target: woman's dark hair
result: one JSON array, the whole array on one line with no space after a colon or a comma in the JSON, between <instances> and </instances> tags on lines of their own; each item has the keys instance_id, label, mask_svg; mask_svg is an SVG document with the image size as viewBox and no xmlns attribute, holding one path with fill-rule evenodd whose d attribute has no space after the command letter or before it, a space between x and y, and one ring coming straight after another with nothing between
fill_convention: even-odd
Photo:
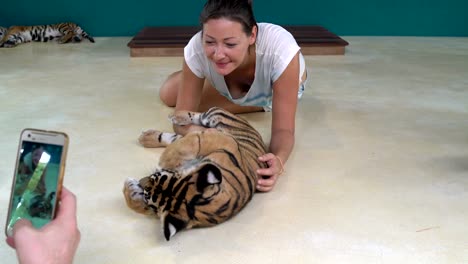
<instances>
[{"instance_id":1,"label":"woman's dark hair","mask_svg":"<svg viewBox=\"0 0 468 264\"><path fill-rule=\"evenodd\" d=\"M201 13L199 19L202 27L208 20L213 19L225 18L232 21L239 22L242 26L244 32L249 36L250 36L254 27L258 27L253 13L252 4L252 0L207 0Z\"/></svg>"}]
</instances>

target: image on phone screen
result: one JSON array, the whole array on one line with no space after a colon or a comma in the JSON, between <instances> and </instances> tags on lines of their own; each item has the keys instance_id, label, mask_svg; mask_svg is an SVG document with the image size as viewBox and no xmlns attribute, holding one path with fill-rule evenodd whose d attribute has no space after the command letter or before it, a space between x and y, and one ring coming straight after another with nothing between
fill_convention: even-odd
<instances>
[{"instance_id":1,"label":"image on phone screen","mask_svg":"<svg viewBox=\"0 0 468 264\"><path fill-rule=\"evenodd\" d=\"M45 225L54 217L57 195L57 190L59 178L63 146L29 141L22 141L17 167L15 173L15 177L8 222L8 230L11 230L15 222L20 219L29 219L34 227L39 228Z\"/></svg>"}]
</instances>

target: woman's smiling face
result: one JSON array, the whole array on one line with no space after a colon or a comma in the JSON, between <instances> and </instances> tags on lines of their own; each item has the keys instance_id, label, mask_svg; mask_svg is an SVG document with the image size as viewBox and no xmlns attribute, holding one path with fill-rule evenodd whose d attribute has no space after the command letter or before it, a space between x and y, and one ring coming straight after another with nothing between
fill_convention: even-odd
<instances>
[{"instance_id":1,"label":"woman's smiling face","mask_svg":"<svg viewBox=\"0 0 468 264\"><path fill-rule=\"evenodd\" d=\"M203 33L202 38L205 54L211 61L217 73L224 76L228 75L245 62L247 61L249 46L255 43L256 36L255 32L249 36L243 31L242 25L238 22L233 21L223 18L217 19L209 19L203 26Z\"/></svg>"}]
</instances>

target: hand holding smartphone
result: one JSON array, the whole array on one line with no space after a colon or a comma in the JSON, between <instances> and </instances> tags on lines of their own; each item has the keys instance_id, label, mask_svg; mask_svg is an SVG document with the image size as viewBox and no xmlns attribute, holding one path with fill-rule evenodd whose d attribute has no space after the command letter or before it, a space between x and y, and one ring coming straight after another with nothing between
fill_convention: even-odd
<instances>
[{"instance_id":1,"label":"hand holding smartphone","mask_svg":"<svg viewBox=\"0 0 468 264\"><path fill-rule=\"evenodd\" d=\"M14 224L20 219L28 219L35 228L39 228L50 222L55 216L59 197L61 193L68 145L68 136L62 132L49 131L34 129L24 129L21 133L16 162L5 231L7 236L11 236Z\"/></svg>"}]
</instances>

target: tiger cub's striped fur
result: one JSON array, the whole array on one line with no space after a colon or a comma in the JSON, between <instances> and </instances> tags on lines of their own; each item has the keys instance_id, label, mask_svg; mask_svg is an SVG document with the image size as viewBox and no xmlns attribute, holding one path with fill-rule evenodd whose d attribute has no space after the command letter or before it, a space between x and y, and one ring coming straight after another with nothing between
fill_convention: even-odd
<instances>
[{"instance_id":1,"label":"tiger cub's striped fur","mask_svg":"<svg viewBox=\"0 0 468 264\"><path fill-rule=\"evenodd\" d=\"M144 147L167 147L160 158L159 169L152 174L139 180L129 178L125 183L123 191L128 206L139 213L158 216L162 220L164 236L168 240L177 232L187 228L212 226L224 222L239 212L251 199L256 189L257 175L255 171L259 168L266 168L266 164L258 161L258 157L266 153L266 147L259 133L245 120L220 108L212 108L204 113L198 113L183 111L178 111L171 117L172 123L181 125L192 124L201 125L209 129L199 132L192 132L183 137L179 135L152 130L144 131L139 140Z\"/></svg>"},{"instance_id":2,"label":"tiger cub's striped fur","mask_svg":"<svg viewBox=\"0 0 468 264\"><path fill-rule=\"evenodd\" d=\"M7 30L8 29L0 26L0 41L2 39Z\"/></svg>"},{"instance_id":3,"label":"tiger cub's striped fur","mask_svg":"<svg viewBox=\"0 0 468 264\"><path fill-rule=\"evenodd\" d=\"M85 32L81 27L74 23L60 23L58 24L34 26L12 26L7 29L3 28L4 30L0 42L0 47L14 47L19 44L32 41L45 42L56 40L60 43L81 42L84 38L94 43L94 39Z\"/></svg>"}]
</instances>

